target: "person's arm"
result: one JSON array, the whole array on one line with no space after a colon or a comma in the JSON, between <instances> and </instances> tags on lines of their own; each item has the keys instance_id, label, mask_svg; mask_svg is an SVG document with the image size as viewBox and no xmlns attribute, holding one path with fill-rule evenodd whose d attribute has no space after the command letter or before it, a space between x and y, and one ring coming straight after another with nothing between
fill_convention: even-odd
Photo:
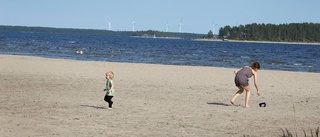
<instances>
[{"instance_id":1,"label":"person's arm","mask_svg":"<svg viewBox=\"0 0 320 137\"><path fill-rule=\"evenodd\" d=\"M114 86L113 82L109 83L111 84L110 89L108 90L108 94L109 93L113 90Z\"/></svg>"},{"instance_id":2,"label":"person's arm","mask_svg":"<svg viewBox=\"0 0 320 137\"><path fill-rule=\"evenodd\" d=\"M239 69L234 70L234 71L235 76L238 72L239 70L240 72L241 68Z\"/></svg>"},{"instance_id":3,"label":"person's arm","mask_svg":"<svg viewBox=\"0 0 320 137\"><path fill-rule=\"evenodd\" d=\"M257 91L258 96L260 96L260 93L258 85L258 81L257 78L258 80L258 75L256 71L253 71L254 77L254 84Z\"/></svg>"}]
</instances>

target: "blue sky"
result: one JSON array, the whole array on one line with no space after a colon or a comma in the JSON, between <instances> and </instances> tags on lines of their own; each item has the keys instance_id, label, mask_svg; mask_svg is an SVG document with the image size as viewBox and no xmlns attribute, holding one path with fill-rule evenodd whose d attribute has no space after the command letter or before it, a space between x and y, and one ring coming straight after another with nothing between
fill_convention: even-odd
<instances>
[{"instance_id":1,"label":"blue sky","mask_svg":"<svg viewBox=\"0 0 320 137\"><path fill-rule=\"evenodd\" d=\"M109 30L109 21L111 24L111 29L115 31L132 31L133 26L131 22L135 21L135 30L151 30L166 31L166 24L168 24L168 32L179 32L179 24L182 20L182 32L207 34L209 30L213 30L213 24L217 24L213 31L217 34L219 28L227 25L234 26L255 23L270 23L274 24L293 23L311 22L316 23L320 23L320 0L0 0L0 25L38 26L46 27L67 28L100 29Z\"/></svg>"}]
</instances>

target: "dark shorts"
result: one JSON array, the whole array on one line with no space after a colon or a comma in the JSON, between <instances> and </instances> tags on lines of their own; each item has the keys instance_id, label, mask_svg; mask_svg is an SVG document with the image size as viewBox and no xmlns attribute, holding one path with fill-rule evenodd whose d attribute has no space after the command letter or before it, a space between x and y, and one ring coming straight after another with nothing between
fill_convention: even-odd
<instances>
[{"instance_id":1,"label":"dark shorts","mask_svg":"<svg viewBox=\"0 0 320 137\"><path fill-rule=\"evenodd\" d=\"M235 83L237 87L244 87L249 86L249 79L244 75L237 75L235 78Z\"/></svg>"}]
</instances>

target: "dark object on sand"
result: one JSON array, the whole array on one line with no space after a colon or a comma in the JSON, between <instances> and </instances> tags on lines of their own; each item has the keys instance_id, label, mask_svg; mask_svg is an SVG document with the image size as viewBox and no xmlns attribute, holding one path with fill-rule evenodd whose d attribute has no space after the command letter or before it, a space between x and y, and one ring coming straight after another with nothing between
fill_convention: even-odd
<instances>
[{"instance_id":1,"label":"dark object on sand","mask_svg":"<svg viewBox=\"0 0 320 137\"><path fill-rule=\"evenodd\" d=\"M264 102L262 102L258 104L260 105L258 106L262 107L266 107L266 103Z\"/></svg>"}]
</instances>

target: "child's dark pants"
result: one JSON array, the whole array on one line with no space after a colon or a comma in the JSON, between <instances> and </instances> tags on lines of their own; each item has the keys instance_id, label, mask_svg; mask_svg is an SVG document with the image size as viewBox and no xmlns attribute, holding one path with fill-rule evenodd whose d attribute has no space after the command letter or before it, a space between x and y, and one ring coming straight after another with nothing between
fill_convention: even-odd
<instances>
[{"instance_id":1,"label":"child's dark pants","mask_svg":"<svg viewBox=\"0 0 320 137\"><path fill-rule=\"evenodd\" d=\"M112 108L113 101L112 100L113 96L109 96L105 95L104 99L107 103L108 101L109 107L110 108Z\"/></svg>"}]
</instances>

